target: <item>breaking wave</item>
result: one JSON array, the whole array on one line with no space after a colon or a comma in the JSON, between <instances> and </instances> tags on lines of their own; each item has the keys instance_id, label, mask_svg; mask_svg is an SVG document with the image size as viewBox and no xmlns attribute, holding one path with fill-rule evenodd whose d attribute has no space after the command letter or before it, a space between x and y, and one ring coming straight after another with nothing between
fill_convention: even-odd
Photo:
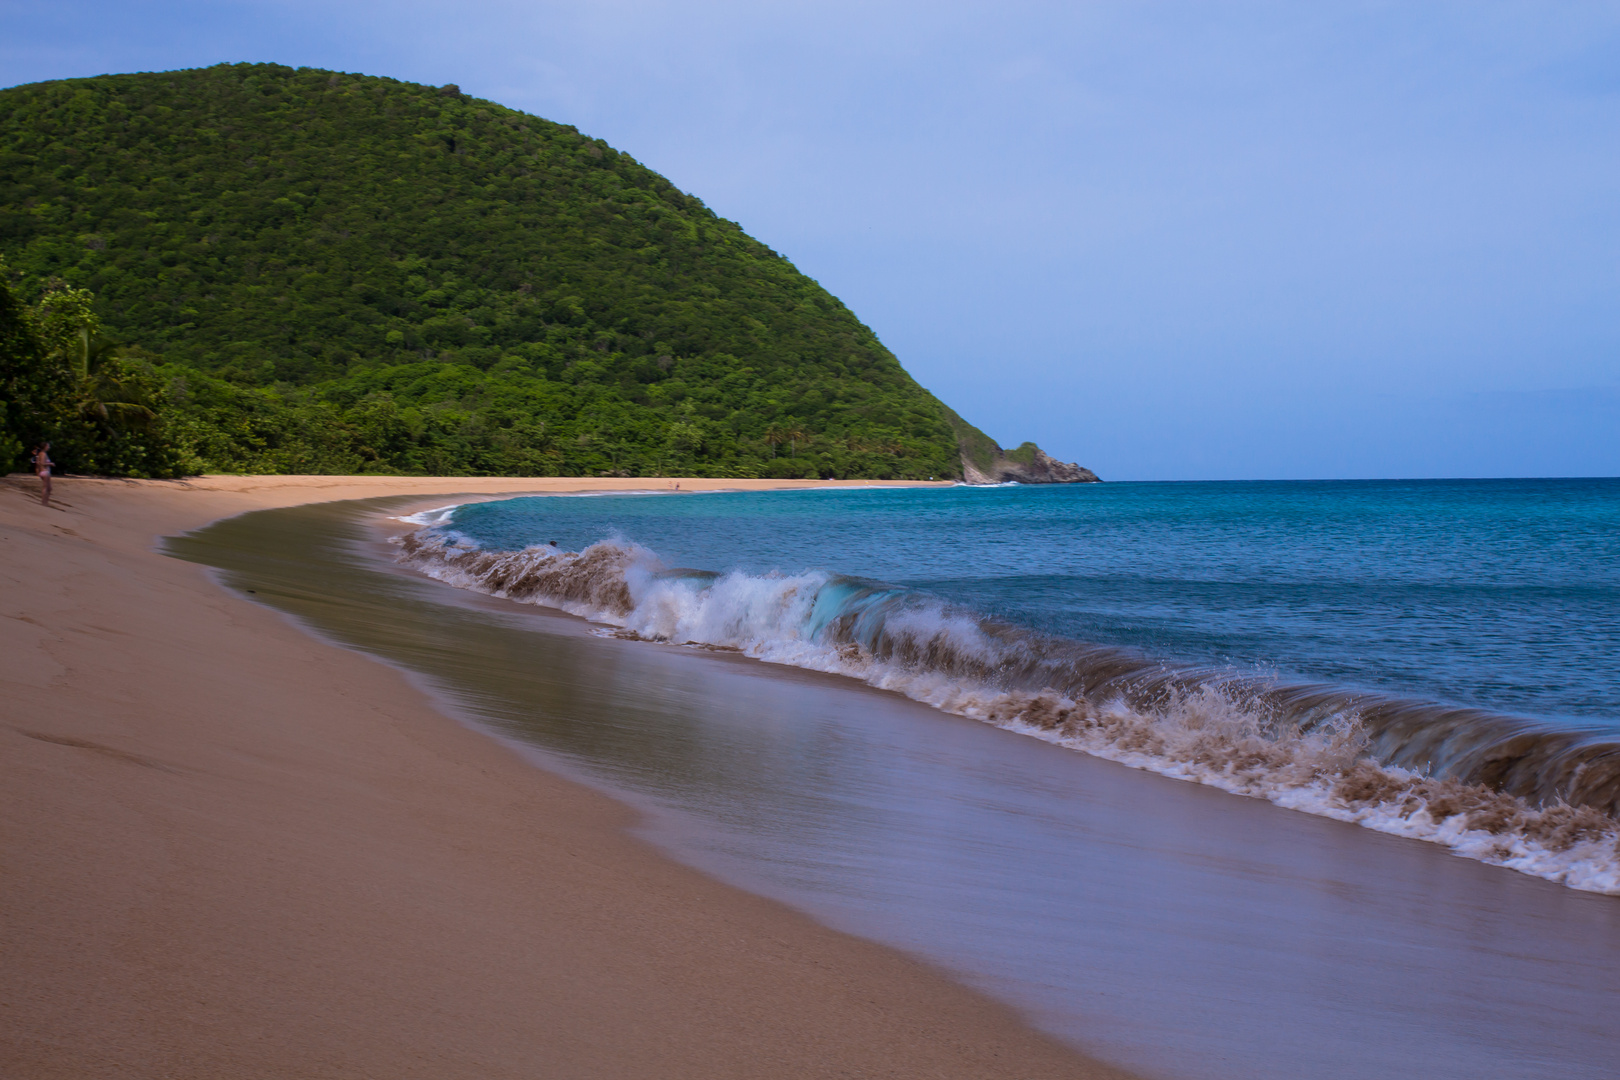
<instances>
[{"instance_id":1,"label":"breaking wave","mask_svg":"<svg viewBox=\"0 0 1620 1080\"><path fill-rule=\"evenodd\" d=\"M1389 833L1439 843L1462 855L1584 890L1620 895L1620 745L1595 735L1550 729L1527 719L1321 685L1288 684L1251 675L1163 663L1133 651L1039 635L908 589L822 572L756 575L667 568L648 548L607 540L575 552L544 545L517 551L485 551L450 533L426 527L400 538L402 562L439 581L511 600L554 607L616 627L615 636L736 650L763 660L853 677L939 708L1124 764Z\"/></svg>"}]
</instances>

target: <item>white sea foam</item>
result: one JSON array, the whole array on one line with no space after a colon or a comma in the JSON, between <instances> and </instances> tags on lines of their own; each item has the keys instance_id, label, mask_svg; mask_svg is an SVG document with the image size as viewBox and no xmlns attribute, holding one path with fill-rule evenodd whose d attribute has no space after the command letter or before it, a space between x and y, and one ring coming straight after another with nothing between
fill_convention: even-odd
<instances>
[{"instance_id":1,"label":"white sea foam","mask_svg":"<svg viewBox=\"0 0 1620 1080\"><path fill-rule=\"evenodd\" d=\"M443 507L420 511L414 514L393 519L401 522L423 526L434 526L441 525L449 521L453 514L462 504L451 504Z\"/></svg>"},{"instance_id":2,"label":"white sea foam","mask_svg":"<svg viewBox=\"0 0 1620 1080\"><path fill-rule=\"evenodd\" d=\"M759 575L668 570L651 550L621 541L603 541L576 553L538 546L518 552L484 552L431 529L402 538L402 560L432 578L499 597L551 606L612 626L616 636L739 651L760 660L848 676L951 712L1122 764L1388 833L1445 845L1455 853L1588 891L1620 894L1620 822L1595 808L1552 801L1543 806L1465 779L1439 777L1372 760L1368 727L1351 700L1324 710L1318 694L1307 712L1285 716L1247 681L1188 677L1121 653L1044 639L996 624L921 594L821 572Z\"/></svg>"}]
</instances>

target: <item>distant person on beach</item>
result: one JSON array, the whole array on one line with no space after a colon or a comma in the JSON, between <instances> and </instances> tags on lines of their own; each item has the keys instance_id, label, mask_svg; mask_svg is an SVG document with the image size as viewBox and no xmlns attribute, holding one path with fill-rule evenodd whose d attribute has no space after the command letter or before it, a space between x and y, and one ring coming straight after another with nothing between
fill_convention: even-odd
<instances>
[{"instance_id":1,"label":"distant person on beach","mask_svg":"<svg viewBox=\"0 0 1620 1080\"><path fill-rule=\"evenodd\" d=\"M38 445L32 455L34 470L42 485L42 505L49 508L52 488L51 479L51 468L53 463L48 454L51 444L47 441Z\"/></svg>"}]
</instances>

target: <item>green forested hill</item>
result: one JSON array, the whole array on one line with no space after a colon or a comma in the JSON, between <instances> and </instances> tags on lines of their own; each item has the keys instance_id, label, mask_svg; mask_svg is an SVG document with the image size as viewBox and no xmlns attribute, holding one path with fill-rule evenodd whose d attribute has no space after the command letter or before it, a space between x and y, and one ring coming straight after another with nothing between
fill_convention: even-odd
<instances>
[{"instance_id":1,"label":"green forested hill","mask_svg":"<svg viewBox=\"0 0 1620 1080\"><path fill-rule=\"evenodd\" d=\"M459 93L385 79L258 63L195 70L66 80L0 90L0 245L16 294L31 302L55 283L89 290L106 335L133 345L162 381L162 414L188 468L538 474L672 474L912 477L961 475L957 437L983 440L918 385L854 314L780 256L628 156L578 131Z\"/></svg>"}]
</instances>

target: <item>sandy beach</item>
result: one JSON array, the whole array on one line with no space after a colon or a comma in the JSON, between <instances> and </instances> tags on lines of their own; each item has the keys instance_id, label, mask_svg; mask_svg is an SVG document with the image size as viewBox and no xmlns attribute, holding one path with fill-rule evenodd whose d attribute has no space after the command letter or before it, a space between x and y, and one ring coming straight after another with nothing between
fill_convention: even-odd
<instances>
[{"instance_id":1,"label":"sandy beach","mask_svg":"<svg viewBox=\"0 0 1620 1080\"><path fill-rule=\"evenodd\" d=\"M56 507L41 508L31 477L0 484L0 738L5 748L3 869L0 873L0 1075L19 1077L1120 1077L1031 1029L1009 1010L903 955L835 931L675 863L626 832L635 814L599 793L546 772L441 713L394 668L309 637L281 616L218 587L201 567L158 554L156 539L250 510L337 499L665 487L670 481L209 476L184 483L58 479ZM680 480L683 489L754 486L734 481Z\"/></svg>"}]
</instances>

